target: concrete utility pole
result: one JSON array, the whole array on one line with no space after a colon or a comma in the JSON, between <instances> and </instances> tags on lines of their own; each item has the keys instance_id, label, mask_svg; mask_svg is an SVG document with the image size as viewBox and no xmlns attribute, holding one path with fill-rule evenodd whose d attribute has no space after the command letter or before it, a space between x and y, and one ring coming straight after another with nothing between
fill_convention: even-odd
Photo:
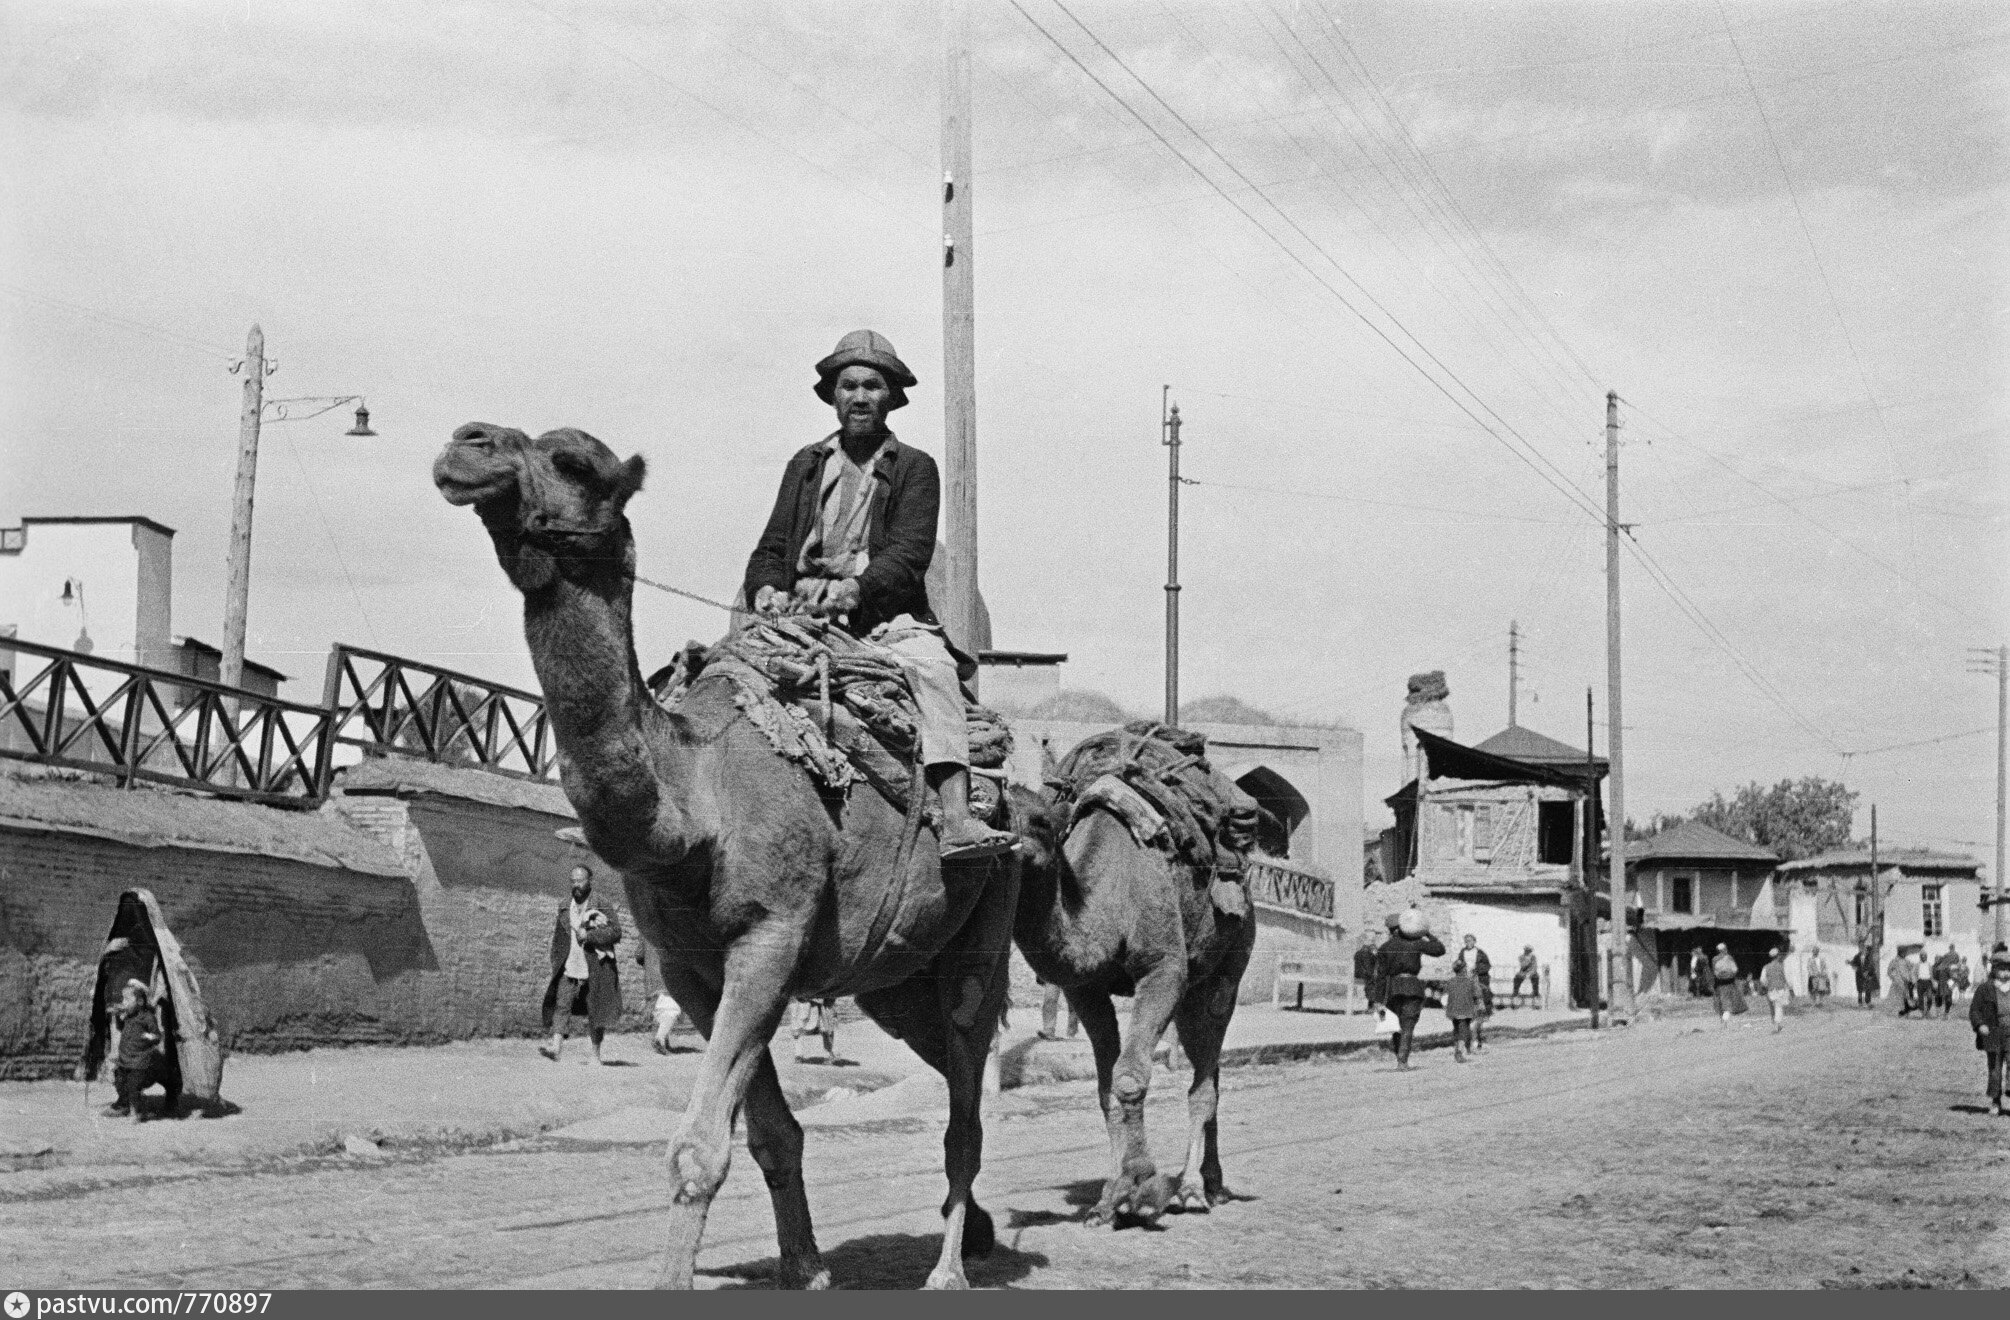
<instances>
[{"instance_id":1,"label":"concrete utility pole","mask_svg":"<svg viewBox=\"0 0 2010 1320\"><path fill-rule=\"evenodd\" d=\"M1166 607L1165 682L1164 724L1177 727L1179 720L1178 688L1179 670L1179 597L1178 566L1180 413L1176 404L1168 406L1169 385L1162 388L1162 443L1168 448L1169 464Z\"/></svg>"},{"instance_id":2,"label":"concrete utility pole","mask_svg":"<svg viewBox=\"0 0 2010 1320\"><path fill-rule=\"evenodd\" d=\"M1517 727L1518 662L1518 623L1512 619L1510 627L1508 727Z\"/></svg>"},{"instance_id":3,"label":"concrete utility pole","mask_svg":"<svg viewBox=\"0 0 2010 1320\"><path fill-rule=\"evenodd\" d=\"M241 686L246 639L255 478L263 401L262 385L265 374L263 330L254 323L249 332L243 370L245 376L240 426L240 437L228 558L223 641L219 680L228 687Z\"/></svg>"},{"instance_id":4,"label":"concrete utility pole","mask_svg":"<svg viewBox=\"0 0 2010 1320\"><path fill-rule=\"evenodd\" d=\"M1616 392L1608 391L1606 430L1607 513L1607 628L1609 751L1612 802L1607 831L1610 841L1610 900L1611 937L1609 977L1611 988L1611 1012L1615 1019L1631 1020L1633 1011L1626 909L1625 811L1622 733L1619 539L1623 525L1619 522L1618 403Z\"/></svg>"},{"instance_id":5,"label":"concrete utility pole","mask_svg":"<svg viewBox=\"0 0 2010 1320\"><path fill-rule=\"evenodd\" d=\"M945 418L944 435L946 477L945 504L947 607L944 623L952 641L974 655L989 641L980 635L978 568L974 316L974 250L971 83L968 0L946 0L943 11L945 60L941 92L943 191L943 349Z\"/></svg>"},{"instance_id":6,"label":"concrete utility pole","mask_svg":"<svg viewBox=\"0 0 2010 1320\"><path fill-rule=\"evenodd\" d=\"M1992 945L2006 940L2005 885L2005 849L2006 717L2010 717L2010 647L2000 647L1993 651L1973 650L1970 655L1970 672L1995 675L1999 682L1995 863L1992 893L1987 900L1994 913Z\"/></svg>"}]
</instances>

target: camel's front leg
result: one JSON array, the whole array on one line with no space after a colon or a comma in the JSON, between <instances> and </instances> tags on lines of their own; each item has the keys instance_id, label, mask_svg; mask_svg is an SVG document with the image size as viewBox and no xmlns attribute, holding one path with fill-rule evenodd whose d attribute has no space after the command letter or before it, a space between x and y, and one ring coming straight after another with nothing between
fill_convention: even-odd
<instances>
[{"instance_id":1,"label":"camel's front leg","mask_svg":"<svg viewBox=\"0 0 2010 1320\"><path fill-rule=\"evenodd\" d=\"M1092 1216L1092 1222L1114 1221L1118 1216L1130 1215L1148 1222L1155 1221L1165 1208L1168 1192L1150 1156L1145 1128L1145 1105L1151 1077L1153 1052L1184 992L1186 968L1182 950L1176 948L1137 981L1132 1017L1108 1087L1115 1108L1105 1112L1111 1126L1115 1172Z\"/></svg>"},{"instance_id":2,"label":"camel's front leg","mask_svg":"<svg viewBox=\"0 0 2010 1320\"><path fill-rule=\"evenodd\" d=\"M727 951L723 992L710 1025L708 1044L686 1113L671 1144L669 1158L673 1192L666 1255L658 1287L690 1289L710 1205L729 1166L734 1122L747 1090L767 1052L787 1001L788 979L798 956L799 940L783 933L756 929ZM806 1204L802 1223L807 1228Z\"/></svg>"}]
</instances>

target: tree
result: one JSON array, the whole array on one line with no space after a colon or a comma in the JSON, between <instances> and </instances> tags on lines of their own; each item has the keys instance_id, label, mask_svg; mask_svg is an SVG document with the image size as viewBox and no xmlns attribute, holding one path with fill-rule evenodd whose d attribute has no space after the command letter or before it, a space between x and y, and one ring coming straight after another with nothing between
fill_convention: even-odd
<instances>
[{"instance_id":1,"label":"tree","mask_svg":"<svg viewBox=\"0 0 2010 1320\"><path fill-rule=\"evenodd\" d=\"M1796 860L1850 844L1854 805L1858 795L1840 783L1816 777L1805 777L1799 780L1782 780L1768 789L1755 781L1736 789L1728 800L1720 791L1690 811L1688 818L1732 836L1771 849L1785 860Z\"/></svg>"}]
</instances>

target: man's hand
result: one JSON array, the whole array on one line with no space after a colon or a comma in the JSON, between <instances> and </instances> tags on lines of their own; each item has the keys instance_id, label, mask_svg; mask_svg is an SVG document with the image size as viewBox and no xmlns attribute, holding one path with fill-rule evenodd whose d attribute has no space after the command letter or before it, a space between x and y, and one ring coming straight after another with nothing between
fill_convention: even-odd
<instances>
[{"instance_id":1,"label":"man's hand","mask_svg":"<svg viewBox=\"0 0 2010 1320\"><path fill-rule=\"evenodd\" d=\"M824 611L833 617L858 610L862 601L862 592L857 578L846 578L832 586L824 602Z\"/></svg>"},{"instance_id":2,"label":"man's hand","mask_svg":"<svg viewBox=\"0 0 2010 1320\"><path fill-rule=\"evenodd\" d=\"M769 585L764 585L758 591L753 603L754 610L758 613L770 614L780 612L787 602L788 598L786 594Z\"/></svg>"}]
</instances>

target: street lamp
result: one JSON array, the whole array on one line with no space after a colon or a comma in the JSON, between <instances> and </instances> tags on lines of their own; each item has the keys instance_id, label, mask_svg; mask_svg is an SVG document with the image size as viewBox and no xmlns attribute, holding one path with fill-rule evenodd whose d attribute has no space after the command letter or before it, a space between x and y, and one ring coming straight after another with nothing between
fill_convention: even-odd
<instances>
[{"instance_id":1,"label":"street lamp","mask_svg":"<svg viewBox=\"0 0 2010 1320\"><path fill-rule=\"evenodd\" d=\"M228 560L223 644L219 681L229 687L241 687L248 603L252 519L258 444L262 421L304 420L350 404L356 404L355 424L345 435L370 438L379 434L369 427L369 413L362 395L313 396L265 401L262 382L277 366L266 360L262 330L255 324L249 331L245 359L230 369L245 375L240 423L240 439Z\"/></svg>"}]
</instances>

